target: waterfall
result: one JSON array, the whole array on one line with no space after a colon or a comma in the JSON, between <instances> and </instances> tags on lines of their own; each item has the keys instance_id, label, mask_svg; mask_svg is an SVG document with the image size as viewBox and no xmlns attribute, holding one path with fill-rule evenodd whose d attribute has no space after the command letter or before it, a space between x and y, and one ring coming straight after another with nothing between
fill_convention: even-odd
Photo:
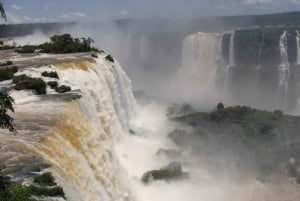
<instances>
[{"instance_id":1,"label":"waterfall","mask_svg":"<svg viewBox=\"0 0 300 201\"><path fill-rule=\"evenodd\" d=\"M297 36L296 34L297 48L297 64L300 64L300 35L299 31L296 31Z\"/></svg>"},{"instance_id":2,"label":"waterfall","mask_svg":"<svg viewBox=\"0 0 300 201\"><path fill-rule=\"evenodd\" d=\"M261 58L264 45L265 41L265 35L263 32L262 36L262 40L259 48L258 55L258 63L256 69L256 84L258 85L259 78L258 75L259 77L259 72L261 69L261 59L263 58Z\"/></svg>"},{"instance_id":3,"label":"waterfall","mask_svg":"<svg viewBox=\"0 0 300 201\"><path fill-rule=\"evenodd\" d=\"M131 82L126 75L117 61L113 63L106 60L104 54L99 54L98 59L82 61L77 61L62 63L36 68L28 68L19 73L29 74L33 77L40 76L44 70L57 72L60 78L58 81L60 85L72 86L72 93L59 95L47 87L48 95L41 100L37 99L32 104L37 106L32 110L30 105L23 103L17 106L18 112L28 114L29 118L39 113L45 113L39 117L39 122L50 122L41 130L31 131L34 135L43 137L43 141L34 141L33 138L28 141L22 141L27 148L34 154L41 157L51 165L51 170L56 178L59 185L63 186L68 200L77 201L133 201L134 197L131 192L126 171L119 163L119 157L116 153L114 148L122 134L127 134L130 127L130 120L136 115L136 103L133 96ZM64 101L63 97L72 97L73 93L81 95L81 98L70 101ZM19 131L21 136L28 131L20 129ZM27 125L26 121L22 123L22 128ZM52 112L56 116L56 120L52 116ZM17 103L18 96L14 95ZM18 94L22 92L14 92Z\"/></svg>"},{"instance_id":4,"label":"waterfall","mask_svg":"<svg viewBox=\"0 0 300 201\"><path fill-rule=\"evenodd\" d=\"M227 93L230 89L230 83L232 79L232 71L235 66L235 51L234 46L235 32L232 32L230 36L229 53L229 63L226 67L225 69L225 73L224 88Z\"/></svg>"},{"instance_id":5,"label":"waterfall","mask_svg":"<svg viewBox=\"0 0 300 201\"><path fill-rule=\"evenodd\" d=\"M285 32L281 35L279 45L281 60L281 62L279 66L279 86L278 84L279 90L279 100L280 104L285 104L286 102L288 90L288 85L290 73L290 65L288 59L288 52L287 37L288 33L287 31L283 31Z\"/></svg>"},{"instance_id":6,"label":"waterfall","mask_svg":"<svg viewBox=\"0 0 300 201\"><path fill-rule=\"evenodd\" d=\"M185 75L185 78L194 84L199 84L199 83L203 85L210 86L214 84L216 78L217 62L217 53L219 48L219 42L222 38L222 34L214 33L204 33L200 32L189 36L184 40L183 57L182 67L179 71L179 76Z\"/></svg>"}]
</instances>

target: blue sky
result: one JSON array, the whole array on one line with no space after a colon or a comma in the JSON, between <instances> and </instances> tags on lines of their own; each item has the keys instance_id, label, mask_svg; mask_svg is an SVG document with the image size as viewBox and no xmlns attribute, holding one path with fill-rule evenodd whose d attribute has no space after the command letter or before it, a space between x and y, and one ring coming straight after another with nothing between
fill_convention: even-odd
<instances>
[{"instance_id":1,"label":"blue sky","mask_svg":"<svg viewBox=\"0 0 300 201\"><path fill-rule=\"evenodd\" d=\"M153 17L170 18L177 18L196 17L218 15L258 14L265 13L300 10L300 0L0 0L5 4L5 8L7 12L9 23L36 22L62 21L79 20L98 20L110 18L124 18L128 17L137 18L149 18Z\"/></svg>"}]
</instances>

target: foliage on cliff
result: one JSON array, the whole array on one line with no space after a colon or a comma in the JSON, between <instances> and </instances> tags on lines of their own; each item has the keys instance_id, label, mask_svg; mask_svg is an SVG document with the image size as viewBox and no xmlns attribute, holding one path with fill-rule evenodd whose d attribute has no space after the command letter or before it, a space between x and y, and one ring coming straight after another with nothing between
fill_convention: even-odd
<instances>
[{"instance_id":1,"label":"foliage on cliff","mask_svg":"<svg viewBox=\"0 0 300 201\"><path fill-rule=\"evenodd\" d=\"M184 115L179 117L171 118L175 121L192 128L192 131L180 130L178 129L171 132L168 136L173 142L183 149L187 149L197 156L203 154L210 158L210 160L219 163L220 156L227 157L234 157L234 160L228 163L235 163L240 167L250 167L255 166L265 174L265 171L269 173L273 170L277 170L291 159L300 160L300 137L299 133L300 127L300 117L285 115L278 110L272 112L259 110L244 106L225 107L220 103L213 112L198 112L191 114Z\"/></svg>"}]
</instances>

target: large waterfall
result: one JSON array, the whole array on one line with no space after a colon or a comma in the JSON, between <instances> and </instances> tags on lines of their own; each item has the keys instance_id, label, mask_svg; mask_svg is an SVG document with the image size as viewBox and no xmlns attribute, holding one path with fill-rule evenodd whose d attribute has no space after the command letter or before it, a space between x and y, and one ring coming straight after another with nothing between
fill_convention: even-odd
<instances>
[{"instance_id":1,"label":"large waterfall","mask_svg":"<svg viewBox=\"0 0 300 201\"><path fill-rule=\"evenodd\" d=\"M16 120L20 138L19 142L33 154L42 158L52 166L50 168L57 180L59 185L63 186L68 200L77 201L129 201L134 199L129 186L126 172L119 163L119 158L115 152L114 146L119 140L120 136L128 132L130 119L134 117L136 110L136 104L132 92L131 83L117 61L111 62L105 59L105 55L98 54L99 58L93 60L83 58L83 62L74 58L70 61L62 62L37 68L26 68L19 73L29 75L33 77L40 77L40 73L44 71L57 71L60 78L58 83L71 86L73 93L60 95L49 88L47 90L48 95L43 98L15 91L10 94L16 99ZM24 120L25 118L38 119L39 125L44 125L42 129L33 126L33 120ZM67 101L75 95L82 97L71 101ZM8 134L6 140L12 140ZM37 140L35 136L39 136L42 140ZM27 125L32 131L28 132ZM38 58L33 60L38 63ZM18 125L18 119L22 120Z\"/></svg>"},{"instance_id":2,"label":"large waterfall","mask_svg":"<svg viewBox=\"0 0 300 201\"><path fill-rule=\"evenodd\" d=\"M186 38L184 42L182 67L179 72L180 75L186 75L185 78L195 83L200 83L203 85L210 86L214 84L215 79L216 75L217 63L217 54L220 41L222 37L222 34L199 33L191 35Z\"/></svg>"}]
</instances>

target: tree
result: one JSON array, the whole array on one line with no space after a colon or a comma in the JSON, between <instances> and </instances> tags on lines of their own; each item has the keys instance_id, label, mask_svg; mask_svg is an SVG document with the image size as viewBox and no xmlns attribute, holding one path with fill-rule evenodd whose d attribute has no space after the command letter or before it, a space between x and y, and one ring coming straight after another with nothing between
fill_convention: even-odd
<instances>
[{"instance_id":1,"label":"tree","mask_svg":"<svg viewBox=\"0 0 300 201\"><path fill-rule=\"evenodd\" d=\"M13 124L13 118L8 115L7 112L10 111L14 112L13 104L14 102L13 98L7 95L0 92L0 128L7 129L9 129L9 131L15 133L17 132ZM7 20L6 17L6 15L3 4L0 0L0 9L1 17Z\"/></svg>"},{"instance_id":2,"label":"tree","mask_svg":"<svg viewBox=\"0 0 300 201\"><path fill-rule=\"evenodd\" d=\"M7 95L0 92L0 128L5 129L7 129L11 132L15 133L17 132L13 124L13 118L6 113L9 111L14 112L13 104L14 102L13 98Z\"/></svg>"},{"instance_id":3,"label":"tree","mask_svg":"<svg viewBox=\"0 0 300 201\"><path fill-rule=\"evenodd\" d=\"M0 11L1 17L5 19L5 21L7 21L5 9L4 11L4 5L0 0Z\"/></svg>"}]
</instances>

